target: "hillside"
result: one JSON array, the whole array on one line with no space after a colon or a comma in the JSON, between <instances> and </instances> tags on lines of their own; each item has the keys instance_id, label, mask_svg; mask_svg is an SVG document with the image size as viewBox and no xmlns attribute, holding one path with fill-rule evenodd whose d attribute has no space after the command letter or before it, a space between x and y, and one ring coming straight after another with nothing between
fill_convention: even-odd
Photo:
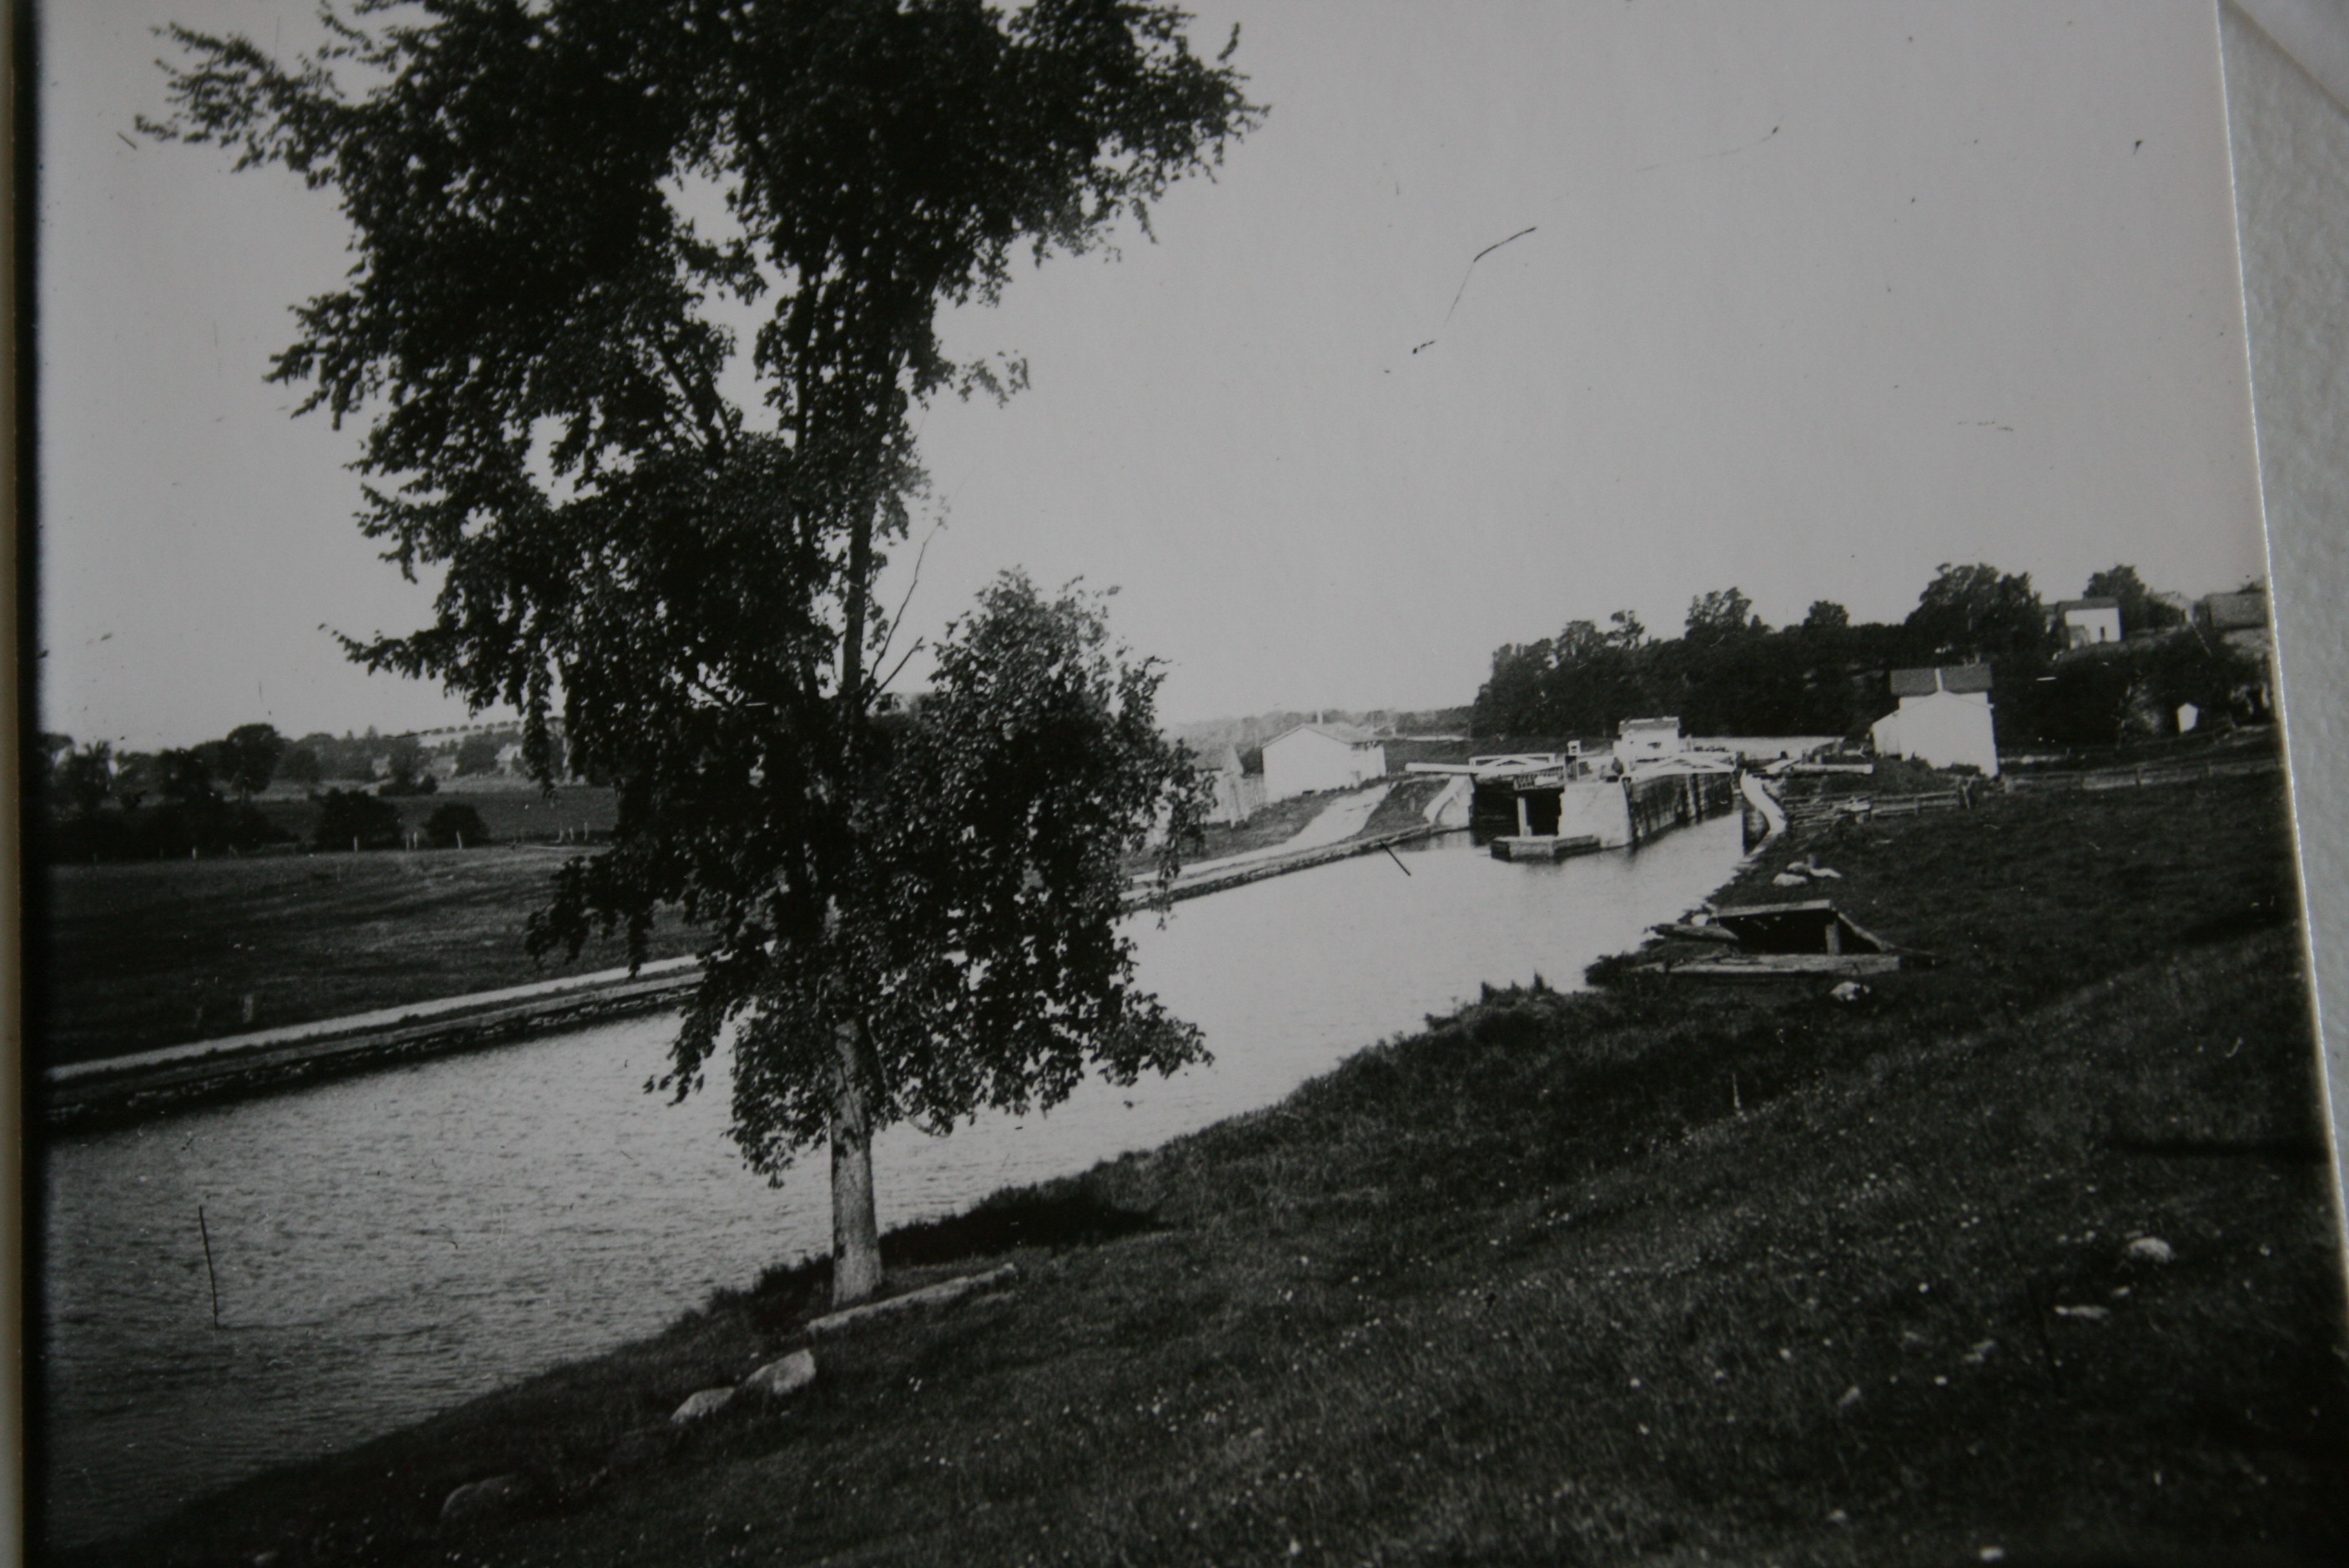
<instances>
[{"instance_id":1,"label":"hillside","mask_svg":"<svg viewBox=\"0 0 2349 1568\"><path fill-rule=\"evenodd\" d=\"M900 1284L1008 1259L1022 1272L1011 1292L819 1342L817 1384L787 1406L748 1404L687 1433L664 1419L681 1398L801 1344L823 1267L786 1267L658 1337L213 1500L159 1533L69 1561L541 1563L1763 1561L2337 1563L2349 1549L2343 1303L2278 782L2271 778L2104 795L1996 799L1979 811L1851 828L1821 852L1847 876L1837 897L1874 930L1942 954L1941 967L1893 975L1856 1006L1794 991L1508 992L1363 1054L1278 1107L890 1240ZM457 1484L500 1472L526 1477L527 1506L471 1534L435 1535L440 1501ZM1783 847L1742 884L1764 895Z\"/></svg>"}]
</instances>

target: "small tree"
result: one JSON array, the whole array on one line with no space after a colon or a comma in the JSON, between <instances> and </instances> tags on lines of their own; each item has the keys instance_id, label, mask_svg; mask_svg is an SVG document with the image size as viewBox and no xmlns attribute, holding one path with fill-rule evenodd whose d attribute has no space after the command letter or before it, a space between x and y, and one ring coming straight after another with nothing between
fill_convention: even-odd
<instances>
[{"instance_id":1,"label":"small tree","mask_svg":"<svg viewBox=\"0 0 2349 1568\"><path fill-rule=\"evenodd\" d=\"M278 766L278 776L306 788L314 788L325 778L324 767L316 752L306 746L296 746L290 748Z\"/></svg>"},{"instance_id":2,"label":"small tree","mask_svg":"<svg viewBox=\"0 0 2349 1568\"><path fill-rule=\"evenodd\" d=\"M233 728L219 745L221 769L224 780L236 789L240 799L246 799L268 789L289 744L268 724L251 724Z\"/></svg>"},{"instance_id":3,"label":"small tree","mask_svg":"<svg viewBox=\"0 0 2349 1568\"><path fill-rule=\"evenodd\" d=\"M94 815L114 794L114 761L109 742L98 741L67 752L56 762L53 774L53 804L69 804L79 815Z\"/></svg>"},{"instance_id":4,"label":"small tree","mask_svg":"<svg viewBox=\"0 0 2349 1568\"><path fill-rule=\"evenodd\" d=\"M185 806L202 805L218 800L214 783L215 772L206 747L183 749L168 749L156 756L160 791L168 801Z\"/></svg>"},{"instance_id":5,"label":"small tree","mask_svg":"<svg viewBox=\"0 0 2349 1568\"><path fill-rule=\"evenodd\" d=\"M995 300L1017 254L1090 249L1255 122L1235 71L1191 54L1178 11L1143 0L1039 0L1007 14L973 0L688 0L660 7L589 0L437 0L422 20L372 33L328 15L336 42L287 69L250 41L173 31L186 58L169 87L178 118L150 132L235 146L243 164L279 162L341 195L357 259L345 286L307 304L274 377L314 385L307 407L371 418L360 469L374 480L362 526L404 570L441 569L435 624L410 636L348 646L371 667L436 676L475 704L517 706L533 772L553 784L558 704L572 769L613 780L620 805L611 850L566 868L533 942L577 944L591 922L625 925L639 955L656 906L673 900L712 933L702 991L678 1048L676 1087L689 1089L726 1021L738 1024L735 1138L765 1168L819 1135L833 1149L835 1300L853 1301L876 1285L869 1137L878 1121L1063 1091L1069 1056L1022 1043L1063 1026L1114 1070L1180 1056L1131 1043L1144 1007L1123 987L1092 861L1005 842L957 851L974 880L934 883L948 908L914 911L896 745L922 746L919 715L903 736L873 722L888 631L873 590L918 484L912 411L943 391L1009 393L1025 377L1019 362L949 363L935 324L946 306ZM959 991L890 934L896 914L980 939L1021 929L1058 954L1025 985L1011 958ZM1182 778L1132 748L1118 777L1082 772L1122 806L1154 798L1179 822ZM1044 830L968 805L951 808L973 830ZM1119 737L1147 693L1123 686L1115 723L1071 731ZM927 1044L905 1032L926 997L947 1011ZM741 346L710 300L761 316ZM1116 827L1106 805L1074 813L1102 828L1101 853ZM1028 803L1045 817L1073 805L1047 791ZM371 87L346 91L334 71L355 66ZM979 873L1017 863L1040 883ZM892 976L924 988L913 995L873 988Z\"/></svg>"},{"instance_id":6,"label":"small tree","mask_svg":"<svg viewBox=\"0 0 2349 1568\"><path fill-rule=\"evenodd\" d=\"M458 747L455 757L455 774L460 777L484 776L497 772L500 740L490 734L475 734L467 737Z\"/></svg>"},{"instance_id":7,"label":"small tree","mask_svg":"<svg viewBox=\"0 0 2349 1568\"><path fill-rule=\"evenodd\" d=\"M743 1020L735 1041L735 1120L753 1167L778 1178L802 1149L831 1140L836 1225L851 1229L835 1257L835 1287L854 1297L880 1283L868 1161L871 1132L904 1119L942 1133L985 1106L1019 1110L1063 1100L1094 1063L1116 1084L1203 1058L1200 1037L1133 985L1132 944L1113 928L1130 891L1123 860L1140 850L1164 811L1169 839L1188 837L1206 802L1187 752L1159 735L1154 708L1160 671L1112 649L1098 603L1070 593L1049 602L1014 573L989 589L938 648L936 688L876 731L875 767L864 805L866 850L826 911L823 943L776 962L740 950L718 966L691 1012L667 1082L681 1095L697 1078L730 1017Z\"/></svg>"},{"instance_id":8,"label":"small tree","mask_svg":"<svg viewBox=\"0 0 2349 1568\"><path fill-rule=\"evenodd\" d=\"M455 848L476 847L490 842L490 832L478 810L470 804L451 802L435 808L427 820L424 830L428 841L437 848Z\"/></svg>"},{"instance_id":9,"label":"small tree","mask_svg":"<svg viewBox=\"0 0 2349 1568\"><path fill-rule=\"evenodd\" d=\"M394 793L412 793L427 764L423 746L415 735L408 734L390 738L382 743L383 748L379 755L384 758L388 770L386 788Z\"/></svg>"},{"instance_id":10,"label":"small tree","mask_svg":"<svg viewBox=\"0 0 2349 1568\"><path fill-rule=\"evenodd\" d=\"M363 791L328 790L320 798L313 846L322 851L396 848L403 841L403 828L399 810L388 802Z\"/></svg>"}]
</instances>

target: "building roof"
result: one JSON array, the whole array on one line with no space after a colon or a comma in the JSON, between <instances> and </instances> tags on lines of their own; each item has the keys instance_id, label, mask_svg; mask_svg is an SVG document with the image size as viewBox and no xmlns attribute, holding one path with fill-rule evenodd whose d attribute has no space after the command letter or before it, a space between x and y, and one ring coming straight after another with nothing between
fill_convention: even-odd
<instances>
[{"instance_id":1,"label":"building roof","mask_svg":"<svg viewBox=\"0 0 2349 1568\"><path fill-rule=\"evenodd\" d=\"M2091 596L2060 602L2056 607L2059 614L2066 614L2077 610L2120 609L2120 603L2117 598L2106 596Z\"/></svg>"},{"instance_id":2,"label":"building roof","mask_svg":"<svg viewBox=\"0 0 2349 1568\"><path fill-rule=\"evenodd\" d=\"M1921 696L1942 691L1956 693L1986 693L1992 689L1992 667L1986 664L1893 670L1890 675L1892 695L1898 697Z\"/></svg>"},{"instance_id":3,"label":"building roof","mask_svg":"<svg viewBox=\"0 0 2349 1568\"><path fill-rule=\"evenodd\" d=\"M1340 722L1299 724L1265 742L1267 747L1301 733L1309 732L1350 747L1367 747L1377 743L1377 738L1362 727Z\"/></svg>"},{"instance_id":4,"label":"building roof","mask_svg":"<svg viewBox=\"0 0 2349 1568\"><path fill-rule=\"evenodd\" d=\"M2222 631L2252 628L2264 628L2268 623L2267 596L2262 593L2209 594L2204 601L2212 628Z\"/></svg>"}]
</instances>

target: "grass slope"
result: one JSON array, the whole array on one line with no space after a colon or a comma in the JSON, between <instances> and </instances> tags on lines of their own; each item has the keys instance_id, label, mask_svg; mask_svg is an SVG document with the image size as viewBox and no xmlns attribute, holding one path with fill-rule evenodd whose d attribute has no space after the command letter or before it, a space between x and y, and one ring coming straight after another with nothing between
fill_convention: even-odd
<instances>
[{"instance_id":1,"label":"grass slope","mask_svg":"<svg viewBox=\"0 0 2349 1568\"><path fill-rule=\"evenodd\" d=\"M2332 1563L2349 1558L2349 1408L2341 1284L2277 784L2238 780L2117 797L1998 800L1978 813L1861 827L1825 851L1862 923L1950 956L1945 968L1893 977L1857 1006L1795 993L1507 992L1363 1054L1277 1107L890 1241L903 1284L1009 1255L1024 1270L1016 1292L818 1343L819 1384L784 1409L742 1408L685 1437L663 1421L677 1401L792 1346L823 1290L821 1266L783 1269L647 1342L558 1372L325 1461L254 1480L152 1534L71 1562L313 1563L1977 1562ZM438 1502L459 1482L519 1470L539 1488L531 1512L468 1535L435 1535ZM2148 1236L2170 1249L2167 1264L2131 1253Z\"/></svg>"},{"instance_id":2,"label":"grass slope","mask_svg":"<svg viewBox=\"0 0 2349 1568\"><path fill-rule=\"evenodd\" d=\"M625 965L624 941L593 941L575 964L533 963L523 949L527 917L545 903L554 870L578 850L513 846L485 850L341 854L62 867L48 872L51 912L40 956L50 992L37 1059L44 1065L79 1061ZM694 934L669 920L656 930L655 957L695 952Z\"/></svg>"}]
</instances>

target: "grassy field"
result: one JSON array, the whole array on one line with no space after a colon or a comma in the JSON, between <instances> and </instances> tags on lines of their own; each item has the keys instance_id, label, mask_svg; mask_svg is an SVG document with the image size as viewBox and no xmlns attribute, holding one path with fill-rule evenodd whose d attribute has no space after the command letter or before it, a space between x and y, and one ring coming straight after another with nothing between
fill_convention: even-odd
<instances>
[{"instance_id":1,"label":"grassy field","mask_svg":"<svg viewBox=\"0 0 2349 1568\"><path fill-rule=\"evenodd\" d=\"M1847 1006L1798 991L1509 992L1365 1052L1279 1106L888 1241L897 1284L1009 1256L1023 1272L1013 1293L819 1343L820 1382L785 1409L742 1406L687 1436L665 1423L677 1402L794 1346L824 1286L821 1264L782 1268L647 1342L557 1372L331 1459L256 1479L151 1534L69 1562L546 1564L856 1563L2336 1563L2349 1559L2349 1413L2341 1284L2277 781L2244 779L2095 798L2032 797L1850 830L1821 851L1865 924L1946 958ZM529 1477L534 1499L518 1518L460 1537L435 1534L438 1503L457 1484L500 1472ZM1734 896L1767 896L1779 849Z\"/></svg>"},{"instance_id":2,"label":"grassy field","mask_svg":"<svg viewBox=\"0 0 2349 1568\"><path fill-rule=\"evenodd\" d=\"M533 963L522 944L528 914L543 903L554 871L577 850L510 846L459 851L388 851L57 867L47 873L51 913L40 958L50 993L36 1062L78 1061L616 966L626 961L620 939L592 942L576 964ZM693 934L670 922L657 931L655 957L694 952Z\"/></svg>"}]
</instances>

